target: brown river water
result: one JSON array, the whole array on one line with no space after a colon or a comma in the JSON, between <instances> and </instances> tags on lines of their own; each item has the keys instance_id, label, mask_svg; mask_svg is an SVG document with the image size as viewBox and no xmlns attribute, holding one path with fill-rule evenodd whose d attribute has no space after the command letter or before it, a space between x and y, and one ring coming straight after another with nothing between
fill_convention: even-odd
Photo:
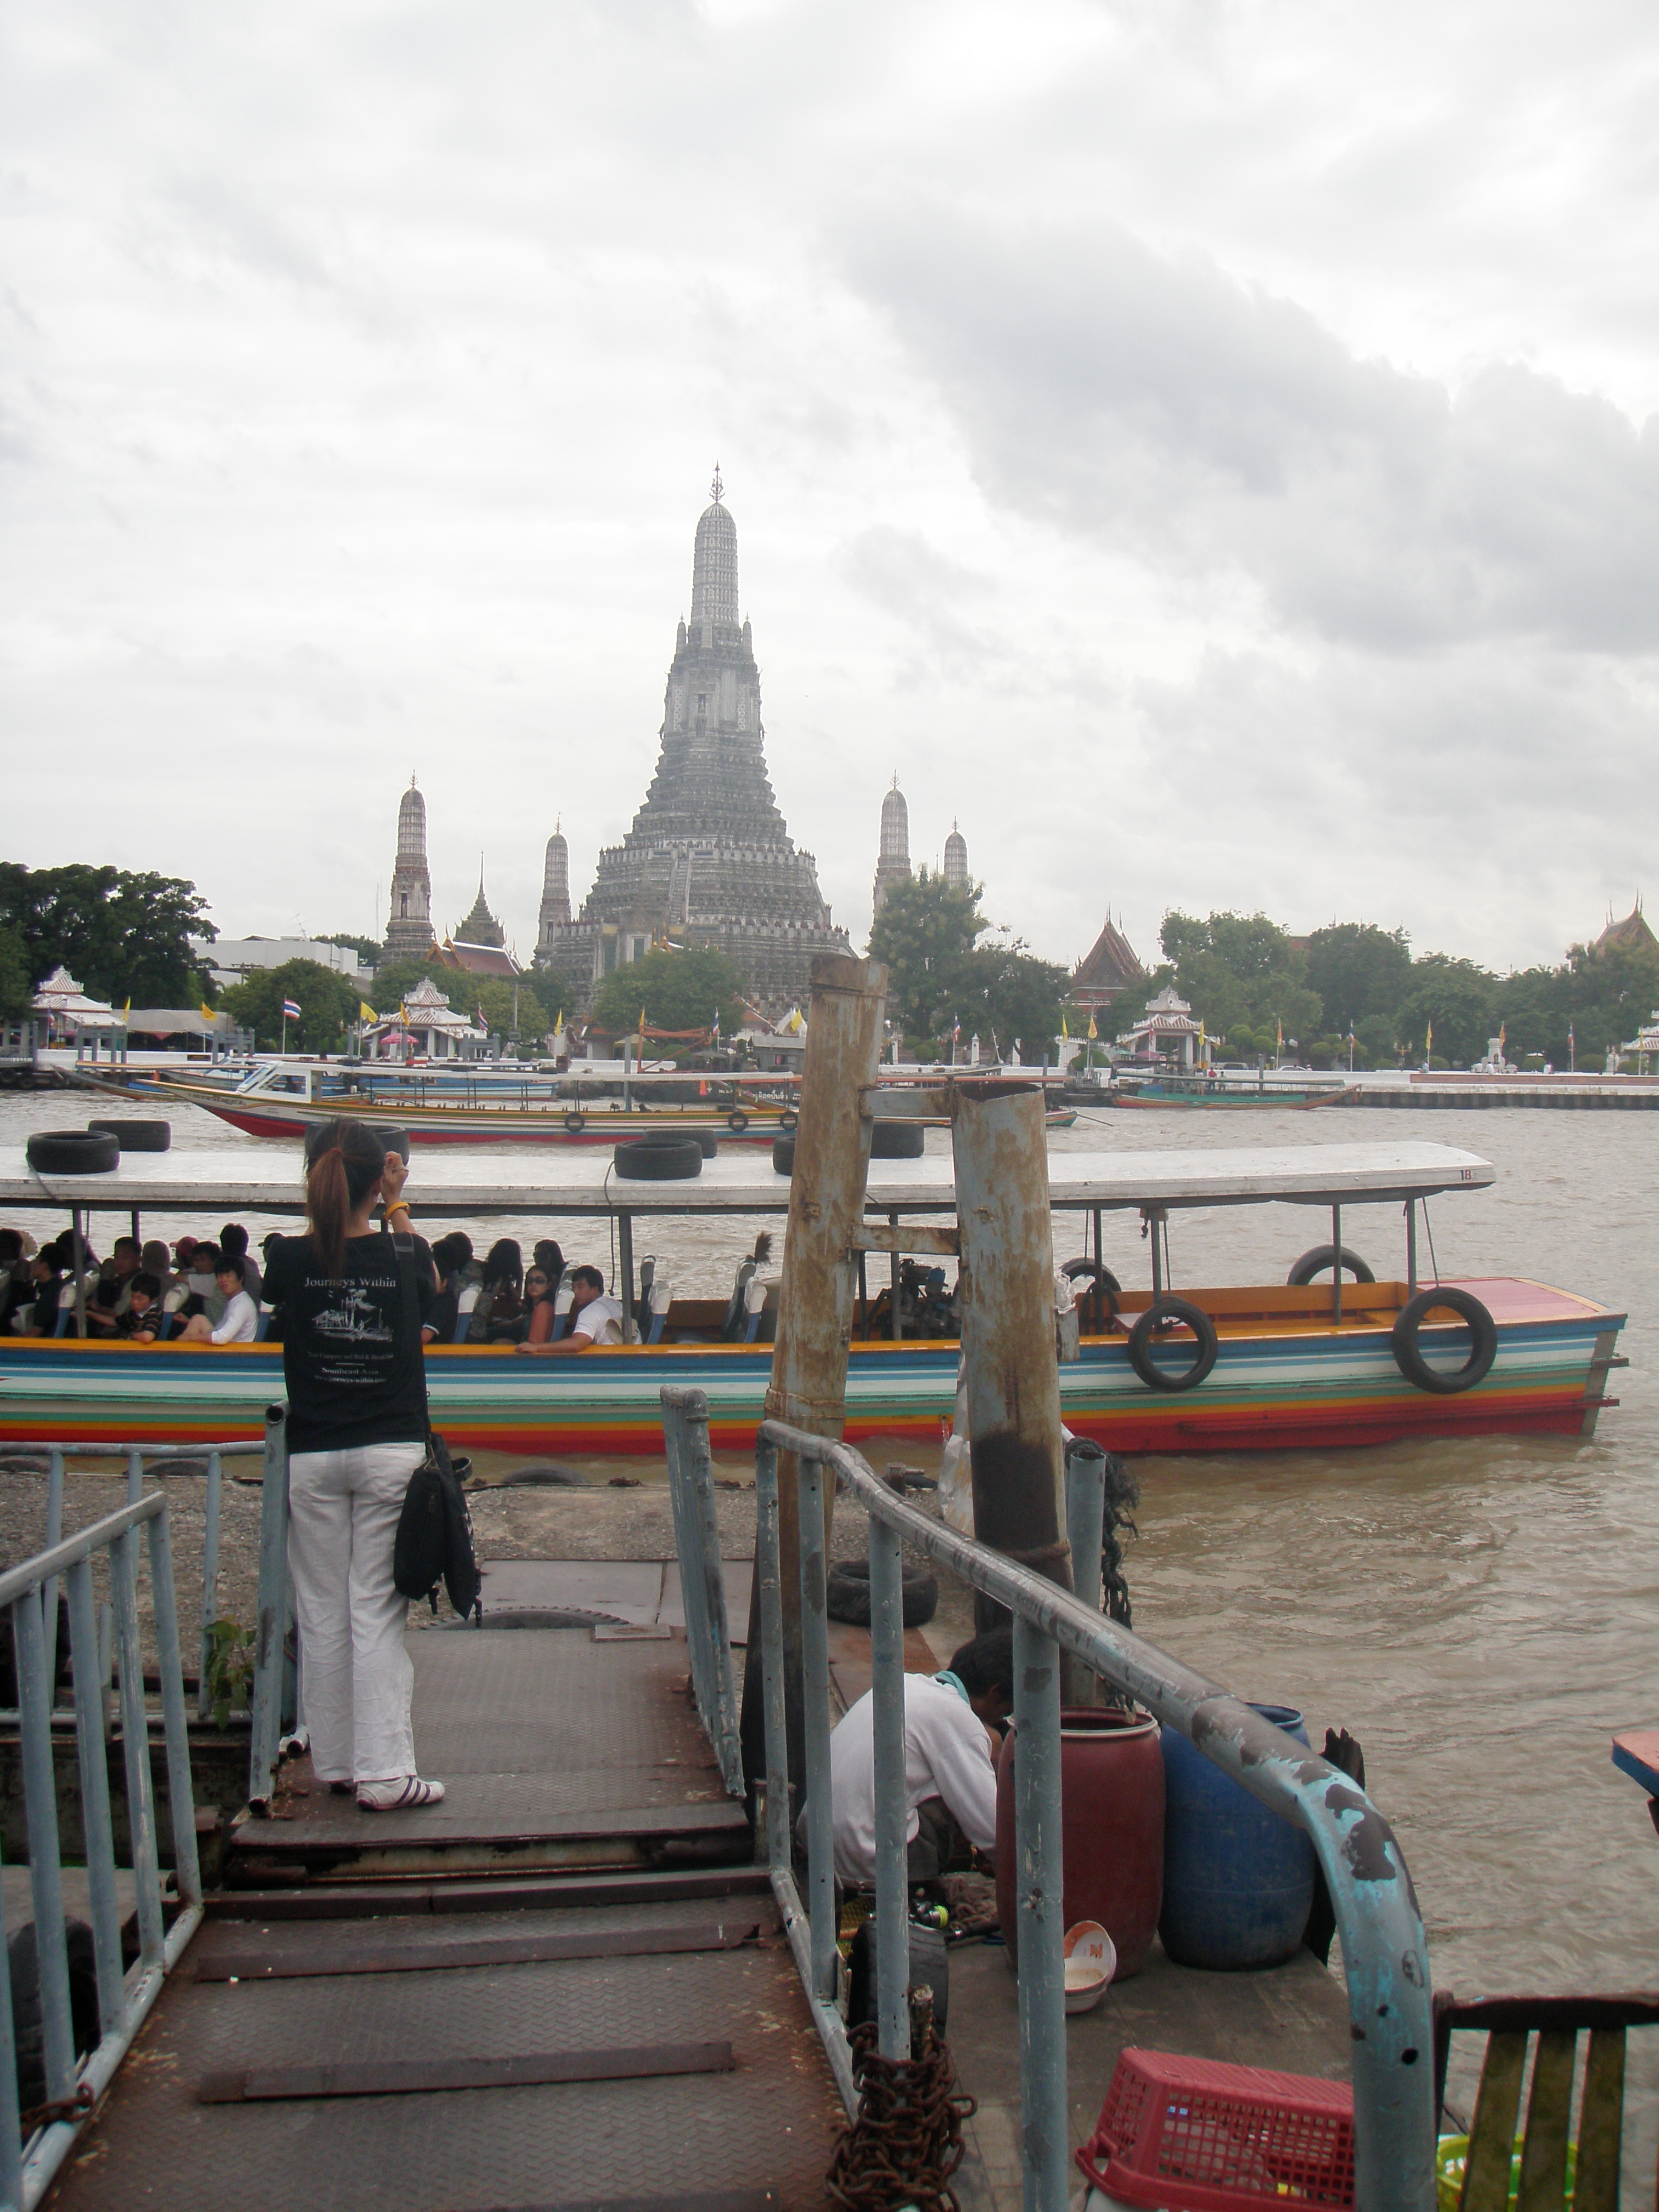
<instances>
[{"instance_id":1,"label":"brown river water","mask_svg":"<svg viewBox=\"0 0 1659 2212\"><path fill-rule=\"evenodd\" d=\"M1659 1846L1641 1793L1609 1763L1611 1731L1659 1720L1659 1242L1654 1235L1659 1115L1524 1110L1392 1113L1327 1109L1307 1113L1092 1115L1051 1140L1055 1150L1143 1150L1435 1139L1480 1153L1498 1169L1497 1186L1435 1201L1432 1229L1442 1274L1516 1273L1559 1284L1630 1314L1620 1348L1631 1358L1593 1440L1509 1438L1219 1458L1141 1460L1140 1535L1126 1564L1140 1632L1245 1697L1302 1705L1316 1746L1328 1723L1348 1726L1364 1747L1370 1790L1399 1832L1425 1911L1436 1985L1462 1990L1622 1989L1659 1984ZM1292 1259L1329 1235L1328 1214L1272 1206L1178 1214L1170 1231L1175 1286L1282 1279ZM656 1249L682 1292L725 1293L745 1236L740 1224L681 1224L636 1238L636 1250ZM1346 1209L1343 1237L1382 1276L1404 1275L1404 1231L1397 1207ZM18 1144L27 1129L82 1125L79 1101L35 1095L0 1097L0 1143ZM528 1219L468 1224L481 1251L494 1235L559 1235L568 1259L606 1259L602 1229ZM1150 1264L1133 1217L1106 1217L1105 1257L1127 1283L1145 1282ZM187 1108L173 1113L176 1146L240 1149L259 1143ZM216 1214L144 1220L146 1235L211 1231ZM1057 1223L1057 1259L1084 1249L1080 1220ZM100 1217L94 1231L100 1252L125 1223ZM418 1214L422 1158L417 1150L409 1191Z\"/></svg>"}]
</instances>

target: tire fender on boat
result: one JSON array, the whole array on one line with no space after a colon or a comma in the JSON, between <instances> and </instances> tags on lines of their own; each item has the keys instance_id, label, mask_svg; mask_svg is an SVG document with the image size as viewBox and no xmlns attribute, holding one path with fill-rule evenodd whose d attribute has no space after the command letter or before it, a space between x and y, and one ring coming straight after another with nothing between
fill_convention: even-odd
<instances>
[{"instance_id":1,"label":"tire fender on boat","mask_svg":"<svg viewBox=\"0 0 1659 2212\"><path fill-rule=\"evenodd\" d=\"M1075 1282L1087 1279L1092 1288L1083 1294L1085 1298L1091 1297L1105 1304L1105 1324L1109 1329L1116 1318L1121 1285L1111 1270L1085 1257L1079 1257L1066 1263L1061 1272L1067 1279Z\"/></svg>"},{"instance_id":2,"label":"tire fender on boat","mask_svg":"<svg viewBox=\"0 0 1659 2212\"><path fill-rule=\"evenodd\" d=\"M734 1132L740 1133L747 1128L750 1118L743 1109L732 1109L726 1116L727 1127Z\"/></svg>"},{"instance_id":3,"label":"tire fender on boat","mask_svg":"<svg viewBox=\"0 0 1659 2212\"><path fill-rule=\"evenodd\" d=\"M794 1109L785 1109L780 1115L779 1127L784 1133L793 1133L798 1126L799 1115Z\"/></svg>"},{"instance_id":4,"label":"tire fender on boat","mask_svg":"<svg viewBox=\"0 0 1659 2212\"><path fill-rule=\"evenodd\" d=\"M569 1112L564 1117L563 1125L568 1133L580 1133L585 1127L585 1116L576 1112Z\"/></svg>"},{"instance_id":5,"label":"tire fender on boat","mask_svg":"<svg viewBox=\"0 0 1659 2212\"><path fill-rule=\"evenodd\" d=\"M1372 1268L1360 1255L1344 1245L1339 1255L1337 1248L1328 1243L1306 1250L1293 1264L1286 1277L1288 1286L1305 1286L1327 1270L1334 1269L1338 1263L1358 1283L1372 1283L1376 1279Z\"/></svg>"},{"instance_id":6,"label":"tire fender on boat","mask_svg":"<svg viewBox=\"0 0 1659 2212\"><path fill-rule=\"evenodd\" d=\"M1498 1329L1489 1309L1469 1291L1437 1285L1417 1293L1399 1313L1391 1330L1391 1346L1395 1363L1405 1379L1419 1389L1436 1395L1455 1395L1473 1388L1485 1378L1494 1362L1498 1347ZM1454 1311L1468 1324L1472 1339L1471 1354L1462 1367L1448 1372L1431 1368L1423 1356L1418 1341L1422 1325L1432 1312Z\"/></svg>"},{"instance_id":7,"label":"tire fender on boat","mask_svg":"<svg viewBox=\"0 0 1659 2212\"><path fill-rule=\"evenodd\" d=\"M1165 1292L1155 1297L1136 1321L1128 1336L1127 1354L1135 1373L1149 1388L1169 1394L1192 1390L1205 1380L1214 1365L1218 1351L1218 1336L1212 1319L1193 1304ZM1196 1356L1188 1368L1173 1372L1159 1367L1151 1358L1152 1345L1158 1329L1176 1322L1190 1328L1197 1342Z\"/></svg>"}]
</instances>

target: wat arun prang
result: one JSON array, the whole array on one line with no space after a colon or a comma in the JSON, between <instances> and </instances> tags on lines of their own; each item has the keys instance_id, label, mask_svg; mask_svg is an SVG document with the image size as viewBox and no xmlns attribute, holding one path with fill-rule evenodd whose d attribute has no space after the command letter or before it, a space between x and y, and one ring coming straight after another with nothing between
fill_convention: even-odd
<instances>
[{"instance_id":1,"label":"wat arun prang","mask_svg":"<svg viewBox=\"0 0 1659 2212\"><path fill-rule=\"evenodd\" d=\"M552 841L534 964L567 971L585 1008L594 984L618 966L641 958L657 944L709 945L731 958L752 1002L775 1016L808 1001L811 959L822 952L851 952L846 931L835 927L818 889L814 856L795 848L775 800L766 770L757 671L748 621L740 618L736 532L716 470L710 503L696 524L690 618L680 622L667 684L658 768L623 843L600 852L593 889L573 921L564 883L562 836Z\"/></svg>"}]
</instances>

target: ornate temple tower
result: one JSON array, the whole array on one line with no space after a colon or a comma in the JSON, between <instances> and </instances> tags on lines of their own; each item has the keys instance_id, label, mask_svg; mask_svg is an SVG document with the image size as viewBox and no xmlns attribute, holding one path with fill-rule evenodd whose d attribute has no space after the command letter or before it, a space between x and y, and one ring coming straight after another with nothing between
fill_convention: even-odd
<instances>
[{"instance_id":1,"label":"ornate temple tower","mask_svg":"<svg viewBox=\"0 0 1659 2212\"><path fill-rule=\"evenodd\" d=\"M583 1002L597 981L662 942L711 946L733 960L749 995L768 1010L805 1001L815 954L852 950L819 893L813 856L794 847L772 793L766 769L758 678L749 622L740 619L736 533L717 468L708 504L696 525L690 619L680 621L667 681L658 764L644 800L623 844L600 851L594 884L577 920L543 927L535 959L568 972Z\"/></svg>"},{"instance_id":2,"label":"ornate temple tower","mask_svg":"<svg viewBox=\"0 0 1659 2212\"><path fill-rule=\"evenodd\" d=\"M506 944L505 930L488 907L483 883L483 860L481 854L479 887L474 906L464 921L456 927L453 942L502 949Z\"/></svg>"},{"instance_id":3,"label":"ornate temple tower","mask_svg":"<svg viewBox=\"0 0 1659 2212\"><path fill-rule=\"evenodd\" d=\"M560 823L556 822L556 830L546 845L543 891L538 915L538 929L535 959L542 965L554 946L556 933L569 926L571 915L568 886L568 854Z\"/></svg>"},{"instance_id":4,"label":"ornate temple tower","mask_svg":"<svg viewBox=\"0 0 1659 2212\"><path fill-rule=\"evenodd\" d=\"M882 804L879 852L872 892L872 921L880 916L889 890L895 882L908 879L912 873L908 845L908 807L895 774L891 787L884 797Z\"/></svg>"},{"instance_id":5,"label":"ornate temple tower","mask_svg":"<svg viewBox=\"0 0 1659 2212\"><path fill-rule=\"evenodd\" d=\"M947 888L959 891L965 889L969 880L969 856L967 844L953 817L952 830L945 844L943 858L943 874Z\"/></svg>"},{"instance_id":6,"label":"ornate temple tower","mask_svg":"<svg viewBox=\"0 0 1659 2212\"><path fill-rule=\"evenodd\" d=\"M391 885L386 952L387 959L422 958L431 951L434 939L430 917L431 889L426 848L426 812L424 800L412 775L410 787L404 793L399 805L397 851Z\"/></svg>"}]
</instances>

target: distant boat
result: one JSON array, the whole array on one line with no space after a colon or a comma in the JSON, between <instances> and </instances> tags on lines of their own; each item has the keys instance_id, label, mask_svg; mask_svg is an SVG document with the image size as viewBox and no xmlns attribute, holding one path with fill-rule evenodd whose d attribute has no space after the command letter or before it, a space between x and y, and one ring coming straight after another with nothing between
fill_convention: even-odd
<instances>
[{"instance_id":1,"label":"distant boat","mask_svg":"<svg viewBox=\"0 0 1659 2212\"><path fill-rule=\"evenodd\" d=\"M1233 1078L1173 1075L1118 1078L1102 1102L1126 1108L1236 1109L1259 1109L1304 1110L1317 1107L1358 1103L1358 1087L1337 1079L1328 1083L1288 1084L1261 1079L1253 1082Z\"/></svg>"}]
</instances>

